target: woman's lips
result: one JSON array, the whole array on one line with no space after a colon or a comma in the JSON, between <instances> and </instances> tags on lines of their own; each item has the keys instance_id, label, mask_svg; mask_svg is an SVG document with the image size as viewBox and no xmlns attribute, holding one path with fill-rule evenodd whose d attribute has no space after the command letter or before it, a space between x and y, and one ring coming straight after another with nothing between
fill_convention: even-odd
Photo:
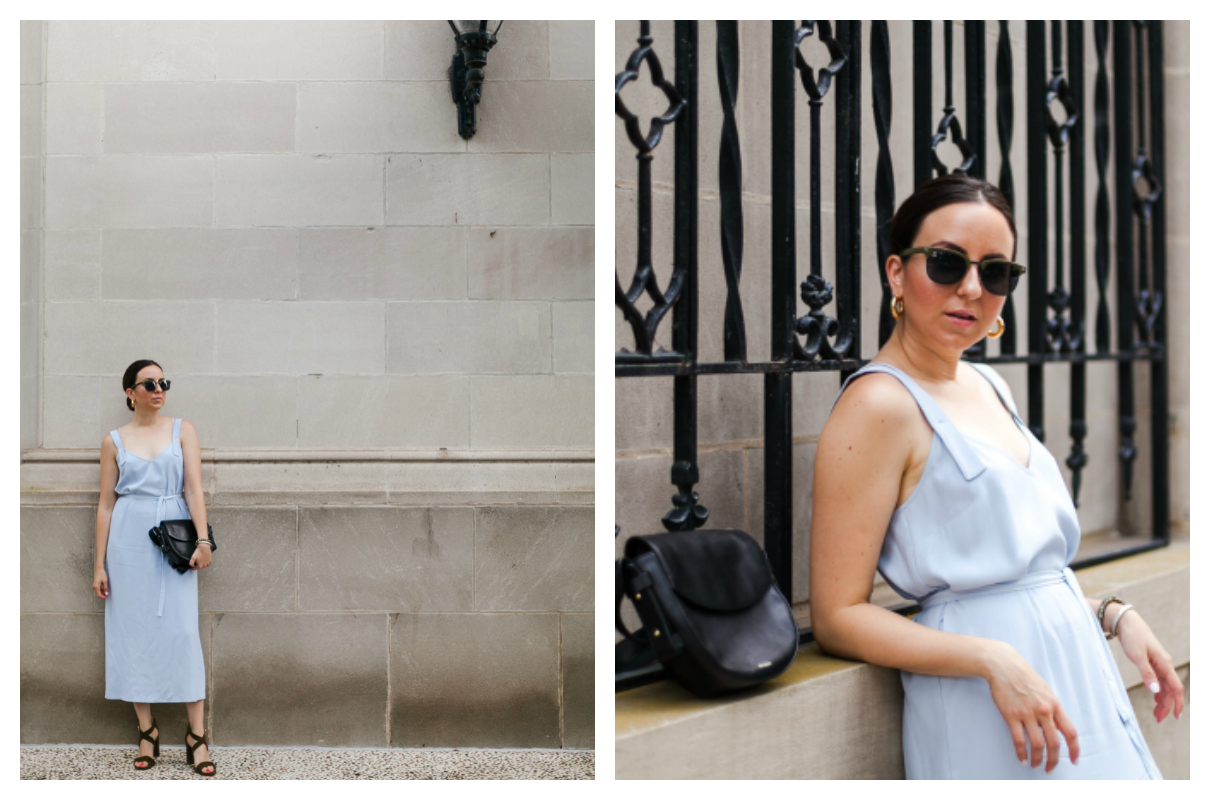
<instances>
[{"instance_id":1,"label":"woman's lips","mask_svg":"<svg viewBox=\"0 0 1210 800\"><path fill-rule=\"evenodd\" d=\"M961 327L969 327L975 323L975 319L974 317L963 312L948 312L944 315L955 324Z\"/></svg>"}]
</instances>

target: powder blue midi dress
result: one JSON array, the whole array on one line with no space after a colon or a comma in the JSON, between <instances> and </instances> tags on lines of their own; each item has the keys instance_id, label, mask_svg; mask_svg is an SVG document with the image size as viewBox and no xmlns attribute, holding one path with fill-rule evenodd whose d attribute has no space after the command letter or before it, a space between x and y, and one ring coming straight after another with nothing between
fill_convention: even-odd
<instances>
[{"instance_id":1,"label":"powder blue midi dress","mask_svg":"<svg viewBox=\"0 0 1210 800\"><path fill-rule=\"evenodd\" d=\"M887 364L871 362L850 377L840 392L860 376L878 371L896 377L912 395L935 434L923 474L908 500L893 512L877 568L899 595L918 601L923 609L914 622L938 630L1004 641L1013 646L1050 687L1076 729L1080 750L1078 766L1071 765L1066 742L1060 737L1061 760L1051 774L1018 761L1009 728L992 700L989 683L978 677L943 677L900 672L904 690L903 743L907 779L1160 779L1103 634L1069 564L1078 549L1080 530L1074 505L1052 454L1031 434L1019 418L1003 380L987 365L971 365L990 382L1030 446L1027 468L999 448L960 433L934 400L905 373Z\"/></svg>"},{"instance_id":2,"label":"powder blue midi dress","mask_svg":"<svg viewBox=\"0 0 1210 800\"><path fill-rule=\"evenodd\" d=\"M150 461L125 451L118 430L109 433L117 449L119 476L116 491L119 496L112 513L105 561L111 592L105 603L106 699L146 703L189 702L205 699L205 674L198 619L197 572L177 573L150 539L149 531L163 520L191 518L182 495L184 472L179 436L181 419L174 419L171 444Z\"/></svg>"}]
</instances>

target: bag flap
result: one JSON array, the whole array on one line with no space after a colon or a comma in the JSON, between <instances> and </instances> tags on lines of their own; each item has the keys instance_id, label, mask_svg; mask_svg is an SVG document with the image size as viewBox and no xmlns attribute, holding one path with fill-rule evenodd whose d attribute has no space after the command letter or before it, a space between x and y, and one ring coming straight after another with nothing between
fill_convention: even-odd
<instances>
[{"instance_id":1,"label":"bag flap","mask_svg":"<svg viewBox=\"0 0 1210 800\"><path fill-rule=\"evenodd\" d=\"M161 523L161 528L170 539L191 544L197 540L196 529L190 520L166 520Z\"/></svg>"},{"instance_id":2,"label":"bag flap","mask_svg":"<svg viewBox=\"0 0 1210 800\"><path fill-rule=\"evenodd\" d=\"M670 584L678 596L694 605L714 611L737 611L751 607L765 596L773 584L773 578L763 551L753 539L739 530L709 530L660 534L643 537L633 537L626 542L626 555L633 558L643 551L654 552L666 572Z\"/></svg>"}]
</instances>

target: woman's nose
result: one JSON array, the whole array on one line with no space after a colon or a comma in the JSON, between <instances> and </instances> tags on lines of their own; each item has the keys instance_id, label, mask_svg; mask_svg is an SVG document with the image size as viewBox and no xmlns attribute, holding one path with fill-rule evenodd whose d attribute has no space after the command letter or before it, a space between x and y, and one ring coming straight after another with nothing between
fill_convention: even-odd
<instances>
[{"instance_id":1,"label":"woman's nose","mask_svg":"<svg viewBox=\"0 0 1210 800\"><path fill-rule=\"evenodd\" d=\"M978 272L978 264L972 263L959 286L959 293L966 297L977 298L981 296L982 292L982 287Z\"/></svg>"}]
</instances>

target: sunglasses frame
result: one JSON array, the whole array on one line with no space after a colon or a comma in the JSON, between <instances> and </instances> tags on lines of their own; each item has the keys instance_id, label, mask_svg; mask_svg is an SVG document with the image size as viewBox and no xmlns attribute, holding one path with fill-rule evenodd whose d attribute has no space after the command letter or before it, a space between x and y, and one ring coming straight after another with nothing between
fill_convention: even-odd
<instances>
[{"instance_id":1,"label":"sunglasses frame","mask_svg":"<svg viewBox=\"0 0 1210 800\"><path fill-rule=\"evenodd\" d=\"M147 379L135 383L131 388L133 389L140 386L149 392L154 392L157 385L162 391L167 392L170 388L171 384L171 380L161 378L158 382L154 379ZM146 385L149 383L153 384L151 388Z\"/></svg>"},{"instance_id":2,"label":"sunglasses frame","mask_svg":"<svg viewBox=\"0 0 1210 800\"><path fill-rule=\"evenodd\" d=\"M972 264L976 266L979 279L981 286L990 293L997 296L1008 297L1016 287L1016 283L1012 281L1012 277L1018 278L1027 272L1026 266L1001 258L986 258L981 261L972 261L966 254L947 248L929 246L910 248L899 253L899 257L905 261L913 255L918 254L926 254L926 259L934 252L951 254L960 258L966 263L966 272ZM990 289L984 280L985 265L994 262L1002 262L1010 265L1011 271L1009 291L1002 295ZM936 281L930 273L928 277L940 286L951 286L961 282L962 278L947 284Z\"/></svg>"}]
</instances>

